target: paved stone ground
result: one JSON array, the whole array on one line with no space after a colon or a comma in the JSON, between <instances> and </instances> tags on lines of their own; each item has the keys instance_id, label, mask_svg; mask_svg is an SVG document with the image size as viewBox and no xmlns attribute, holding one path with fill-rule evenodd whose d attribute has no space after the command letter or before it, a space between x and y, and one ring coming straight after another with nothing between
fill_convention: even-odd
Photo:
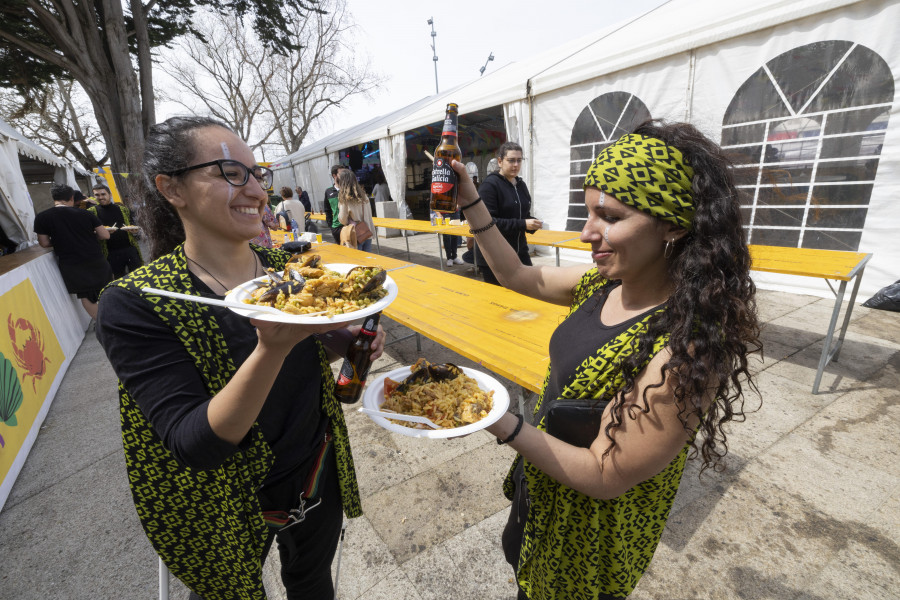
<instances>
[{"instance_id":1,"label":"paved stone ground","mask_svg":"<svg viewBox=\"0 0 900 600\"><path fill-rule=\"evenodd\" d=\"M728 471L699 475L697 465L690 462L657 556L632 597L636 600L669 599L889 600L898 598L900 572L900 314L856 307L840 361L828 367L819 395L810 392L832 303L831 299L764 291L758 297L764 328L765 357L752 362L762 399L748 398L748 420L729 427ZM91 329L68 371L36 443L0 517L0 599L144 599L157 597L156 558L139 527L127 487L119 437L115 379ZM453 441L418 440L386 432L350 407L347 413L366 516L349 522L341 556L339 594L341 600L422 600L452 597L509 600L516 598L511 569L503 561L499 538L509 506L499 489L513 454L484 432ZM391 345L373 367L373 376L414 361L418 356L472 366L468 361L430 341L408 339ZM420 235L409 238L413 261L437 268L435 236ZM404 238L382 239L382 253L406 260ZM277 581L277 553L266 567L271 598L284 598ZM385 319L389 340L409 334L403 327ZM187 598L185 587L173 581L171 598ZM472 277L470 266L457 266L450 271ZM535 258L537 262L554 263L549 255Z\"/></svg>"}]
</instances>

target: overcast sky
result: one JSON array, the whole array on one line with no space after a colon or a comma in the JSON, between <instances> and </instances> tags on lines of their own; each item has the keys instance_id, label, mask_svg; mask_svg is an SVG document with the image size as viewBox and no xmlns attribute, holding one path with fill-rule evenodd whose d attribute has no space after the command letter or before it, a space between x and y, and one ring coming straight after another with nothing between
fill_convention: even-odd
<instances>
[{"instance_id":1,"label":"overcast sky","mask_svg":"<svg viewBox=\"0 0 900 600\"><path fill-rule=\"evenodd\" d=\"M435 76L431 45L431 28L426 21L433 17L435 27L439 90L444 91L475 78L491 53L496 58L487 64L485 75L508 63L525 59L577 37L639 15L665 2L665 0L559 0L555 1L519 0L480 2L429 2L421 0L348 0L348 8L356 24L354 46L370 57L374 68L386 78L383 88L366 99L360 98L332 112L328 120L310 139L320 138L333 132L403 107L435 92Z\"/></svg>"}]
</instances>

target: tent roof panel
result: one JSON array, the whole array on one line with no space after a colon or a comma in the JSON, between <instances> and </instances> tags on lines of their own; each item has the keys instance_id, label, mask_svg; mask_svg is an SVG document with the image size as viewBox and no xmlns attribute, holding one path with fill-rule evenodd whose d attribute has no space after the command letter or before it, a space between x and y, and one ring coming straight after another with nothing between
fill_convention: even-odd
<instances>
[{"instance_id":1,"label":"tent roof panel","mask_svg":"<svg viewBox=\"0 0 900 600\"><path fill-rule=\"evenodd\" d=\"M721 41L844 6L854 4L862 0L757 0L751 3L736 3L717 0L671 0L639 17L620 24L608 31L596 36L595 40L572 55L545 69L536 71L531 78L531 91L535 96L584 81Z\"/></svg>"}]
</instances>

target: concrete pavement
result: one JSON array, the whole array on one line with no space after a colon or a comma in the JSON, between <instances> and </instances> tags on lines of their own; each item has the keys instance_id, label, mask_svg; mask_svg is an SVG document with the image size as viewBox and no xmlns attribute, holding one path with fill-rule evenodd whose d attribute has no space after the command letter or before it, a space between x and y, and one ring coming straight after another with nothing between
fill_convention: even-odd
<instances>
[{"instance_id":1,"label":"concrete pavement","mask_svg":"<svg viewBox=\"0 0 900 600\"><path fill-rule=\"evenodd\" d=\"M762 290L757 297L764 327L765 357L752 360L762 401L751 395L746 404L756 411L728 428L728 470L700 475L696 463L690 461L657 556L632 597L637 600L670 599L889 600L900 595L900 314L856 307L840 361L827 367L819 395L810 392L833 300ZM110 598L126 600L157 597L157 560L137 521L126 480L120 442L115 378L91 328L69 369L33 449L0 516L0 599L68 600ZM513 453L484 432L455 440L419 440L389 433L350 407L346 411L366 515L349 523L342 553L338 596L343 600L422 600L453 597L512 600L516 597L511 570L503 561L499 538L509 508L500 487ZM372 368L372 376L415 361L419 356L471 366L469 361L424 338L419 352L414 338L392 344ZM437 269L436 242L432 234L411 237L412 260ZM404 238L381 239L382 253L407 260ZM270 597L283 598L277 579L277 552L266 567ZM390 340L409 334L407 329L383 319ZM173 581L171 598L187 599L185 587ZM472 277L467 264L448 270ZM549 254L535 260L553 264Z\"/></svg>"}]
</instances>

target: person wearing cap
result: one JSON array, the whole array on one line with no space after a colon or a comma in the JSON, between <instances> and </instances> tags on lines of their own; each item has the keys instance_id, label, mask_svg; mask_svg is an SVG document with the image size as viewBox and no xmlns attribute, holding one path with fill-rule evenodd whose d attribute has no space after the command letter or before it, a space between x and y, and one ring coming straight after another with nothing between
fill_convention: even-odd
<instances>
[{"instance_id":1,"label":"person wearing cap","mask_svg":"<svg viewBox=\"0 0 900 600\"><path fill-rule=\"evenodd\" d=\"M743 420L744 391L753 389L747 355L760 349L754 285L749 276L750 258L741 223L738 195L727 160L720 148L689 124L648 121L600 152L585 178L583 199L588 216L580 239L591 246L592 264L561 267L523 265L471 184L461 162L452 163L460 178L459 204L488 263L502 285L535 298L569 307L569 312L549 341L550 367L532 419L508 412L486 430L518 452L503 488L513 506L502 539L506 560L514 567L520 600L621 599L630 595L653 558L679 485L686 459L693 449L705 468L719 466L727 450L724 423Z\"/></svg>"}]
</instances>

